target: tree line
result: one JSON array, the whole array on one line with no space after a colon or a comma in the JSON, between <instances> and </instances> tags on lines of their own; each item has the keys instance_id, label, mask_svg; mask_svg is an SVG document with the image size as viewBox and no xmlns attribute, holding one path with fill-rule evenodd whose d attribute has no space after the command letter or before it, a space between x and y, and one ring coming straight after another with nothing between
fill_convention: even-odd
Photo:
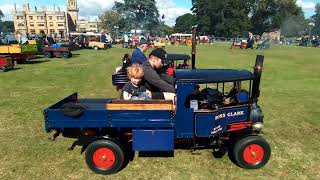
<instances>
[{"instance_id":1,"label":"tree line","mask_svg":"<svg viewBox=\"0 0 320 180\"><path fill-rule=\"evenodd\" d=\"M125 32L134 29L143 29L152 34L158 34L167 35L175 32L186 33L190 33L192 25L198 25L198 32L202 34L229 37L243 34L249 31L260 36L263 32L281 30L283 36L299 36L311 34L320 35L320 2L315 6L315 15L309 18L305 18L304 14L301 7L297 6L296 0L206 0L192 0L192 14L188 13L178 17L174 27L170 27L164 24L165 20L165 15L160 15L156 5L155 0L124 0L121 3L116 1L113 8L102 13L99 17L99 24L100 28L107 29L114 33L119 32ZM0 29L7 30L12 28L13 23L1 22L1 20L4 16L0 9Z\"/></svg>"},{"instance_id":2,"label":"tree line","mask_svg":"<svg viewBox=\"0 0 320 180\"><path fill-rule=\"evenodd\" d=\"M296 5L296 0L208 0L192 0L192 14L188 13L178 17L174 27L164 25L165 15L160 15L156 6L155 0L146 0L142 1L136 0L125 0L122 2L116 2L114 7L110 10L104 12L99 17L101 27L113 31L127 31L133 29L145 29L151 33L170 34L174 32L187 33L191 33L191 26L198 25L198 32L202 34L229 37L243 34L249 31L255 34L260 34L272 31L281 30L283 36L301 36L309 33L316 34L320 34L320 4L316 4L316 14L309 18L305 18L302 8Z\"/></svg>"}]
</instances>

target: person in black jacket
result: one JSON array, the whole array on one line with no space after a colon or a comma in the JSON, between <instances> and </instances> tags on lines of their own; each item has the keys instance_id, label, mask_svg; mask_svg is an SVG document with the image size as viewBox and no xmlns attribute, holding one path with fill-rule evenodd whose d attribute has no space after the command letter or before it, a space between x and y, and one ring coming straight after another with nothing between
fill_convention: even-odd
<instances>
[{"instance_id":1,"label":"person in black jacket","mask_svg":"<svg viewBox=\"0 0 320 180\"><path fill-rule=\"evenodd\" d=\"M166 52L166 51L160 48L156 48L158 49L153 50L149 55L148 61L144 62L142 66L144 71L144 79L146 83L146 86L151 90L152 94L152 99L168 99L172 100L174 99L175 87L175 78L164 73L158 73L157 70L161 68L163 66L163 62L166 58L167 53Z\"/></svg>"}]
</instances>

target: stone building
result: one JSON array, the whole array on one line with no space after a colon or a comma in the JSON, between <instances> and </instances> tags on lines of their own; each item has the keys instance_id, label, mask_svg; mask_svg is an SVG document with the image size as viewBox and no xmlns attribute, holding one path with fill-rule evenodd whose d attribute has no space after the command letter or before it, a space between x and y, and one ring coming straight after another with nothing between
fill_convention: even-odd
<instances>
[{"instance_id":1,"label":"stone building","mask_svg":"<svg viewBox=\"0 0 320 180\"><path fill-rule=\"evenodd\" d=\"M13 13L15 30L16 30L24 34L26 33L33 34L39 34L41 30L48 34L61 34L65 35L70 32L81 31L81 32L85 31L98 32L97 26L97 22L83 21L85 20L78 21L78 14L79 10L77 4L77 0L67 0L67 12L61 11L60 12L60 8L56 8L52 11L48 11L45 7L40 10L38 10L36 6L34 11L30 11L29 4L23 4L22 11L17 11L16 5L14 5L14 9Z\"/></svg>"}]
</instances>

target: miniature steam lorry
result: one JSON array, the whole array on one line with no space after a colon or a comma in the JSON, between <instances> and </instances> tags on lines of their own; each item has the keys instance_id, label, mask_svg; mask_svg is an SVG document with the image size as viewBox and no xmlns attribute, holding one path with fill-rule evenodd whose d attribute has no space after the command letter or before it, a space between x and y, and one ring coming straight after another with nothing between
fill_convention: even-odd
<instances>
[{"instance_id":1,"label":"miniature steam lorry","mask_svg":"<svg viewBox=\"0 0 320 180\"><path fill-rule=\"evenodd\" d=\"M263 116L262 111L258 104L259 89L264 57L258 55L253 73L246 70L218 69L179 69L175 70L176 84L176 98L174 102L166 100L137 100L103 99L78 99L77 92L63 99L44 110L44 119L46 132L54 131L53 140L61 133L64 137L77 138L71 149L76 145L82 145L82 152L85 152L85 160L89 168L93 171L100 174L112 174L117 172L126 165L130 154L135 151L174 151L182 141L189 142L191 149L212 148L216 156L223 156L227 151L237 165L243 168L250 169L260 168L268 162L271 151L270 147L264 138L260 135L263 124ZM228 105L223 102L225 98L232 99ZM241 84L247 84L248 89L241 88ZM201 86L207 87L200 91Z\"/></svg>"}]
</instances>

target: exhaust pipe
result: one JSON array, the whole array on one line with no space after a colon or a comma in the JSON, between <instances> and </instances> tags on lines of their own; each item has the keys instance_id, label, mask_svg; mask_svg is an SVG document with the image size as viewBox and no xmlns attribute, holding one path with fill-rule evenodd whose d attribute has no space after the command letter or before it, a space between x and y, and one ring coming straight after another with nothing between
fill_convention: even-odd
<instances>
[{"instance_id":1,"label":"exhaust pipe","mask_svg":"<svg viewBox=\"0 0 320 180\"><path fill-rule=\"evenodd\" d=\"M254 69L254 74L255 78L253 82L252 93L252 99L253 103L258 101L258 97L260 96L260 89L259 89L261 77L262 71L263 70L264 56L262 55L257 55L255 64Z\"/></svg>"},{"instance_id":2,"label":"exhaust pipe","mask_svg":"<svg viewBox=\"0 0 320 180\"><path fill-rule=\"evenodd\" d=\"M192 60L191 64L192 62L191 66L192 64L192 69L195 69L195 64L196 48L196 42L197 44L196 37L196 30L197 26L192 26Z\"/></svg>"}]
</instances>

